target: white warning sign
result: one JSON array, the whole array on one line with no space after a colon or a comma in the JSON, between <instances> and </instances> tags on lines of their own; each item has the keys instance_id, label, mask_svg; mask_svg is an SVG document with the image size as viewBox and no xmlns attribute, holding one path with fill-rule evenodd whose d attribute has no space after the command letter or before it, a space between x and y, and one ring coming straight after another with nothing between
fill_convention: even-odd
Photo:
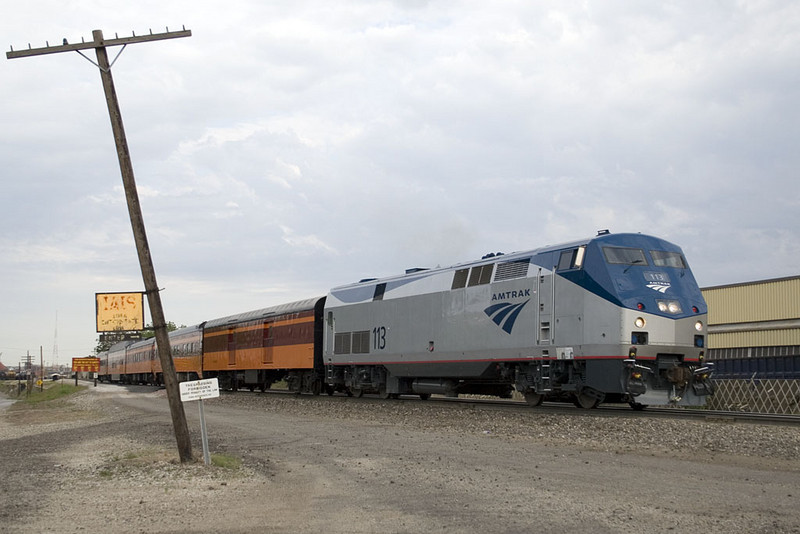
<instances>
[{"instance_id":1,"label":"white warning sign","mask_svg":"<svg viewBox=\"0 0 800 534\"><path fill-rule=\"evenodd\" d=\"M180 397L183 402L198 400L209 398L219 397L219 386L217 378L183 382L179 383L180 391Z\"/></svg>"}]
</instances>

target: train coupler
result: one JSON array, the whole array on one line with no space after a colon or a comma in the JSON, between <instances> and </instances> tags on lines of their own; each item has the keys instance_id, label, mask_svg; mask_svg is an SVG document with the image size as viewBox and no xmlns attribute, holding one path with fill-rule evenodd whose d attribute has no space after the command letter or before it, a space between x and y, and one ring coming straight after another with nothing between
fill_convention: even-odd
<instances>
[{"instance_id":1,"label":"train coupler","mask_svg":"<svg viewBox=\"0 0 800 534\"><path fill-rule=\"evenodd\" d=\"M626 359L624 362L626 366L626 376L624 386L624 391L632 396L644 394L647 390L646 380L647 374L652 372L651 368L637 364L635 359Z\"/></svg>"},{"instance_id":2,"label":"train coupler","mask_svg":"<svg viewBox=\"0 0 800 534\"><path fill-rule=\"evenodd\" d=\"M692 374L692 390L697 396L709 395L713 394L714 390L713 385L710 379L714 369L714 363L709 363L704 366L694 370Z\"/></svg>"}]
</instances>

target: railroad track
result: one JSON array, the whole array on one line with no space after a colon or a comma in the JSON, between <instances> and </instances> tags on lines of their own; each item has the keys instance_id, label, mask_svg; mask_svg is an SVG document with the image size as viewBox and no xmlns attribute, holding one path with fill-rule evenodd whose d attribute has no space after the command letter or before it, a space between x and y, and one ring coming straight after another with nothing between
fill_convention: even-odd
<instances>
[{"instance_id":1,"label":"railroad track","mask_svg":"<svg viewBox=\"0 0 800 534\"><path fill-rule=\"evenodd\" d=\"M561 413L575 415L585 415L601 417L617 417L615 416L654 418L687 418L712 422L774 424L790 426L800 424L800 415L772 414L710 410L695 408L649 407L641 411L636 411L626 404L603 404L592 410L581 409L565 402L545 402L537 407L531 407L521 400L505 399L477 398L465 396L455 398L432 395L426 402L414 395L402 396L398 399L381 399L376 396L366 395L362 398L348 397L337 394L333 397L354 402L422 402L458 406L470 406L474 409L523 411L527 413ZM267 390L269 394L297 395L284 390ZM248 392L238 392L246 394L252 394ZM321 398L328 398L325 394Z\"/></svg>"},{"instance_id":2,"label":"railroad track","mask_svg":"<svg viewBox=\"0 0 800 534\"><path fill-rule=\"evenodd\" d=\"M429 401L491 407L500 407L504 406L522 410L532 410L547 413L565 413L577 415L643 417L650 418L656 417L671 418L679 417L718 422L739 423L743 422L776 424L789 426L794 425L800 425L800 416L796 415L722 411L692 408L649 407L641 411L632 410L627 404L602 404L593 410L586 410L573 406L568 403L552 402L546 402L538 407L530 407L523 401L504 399L484 399L432 397Z\"/></svg>"},{"instance_id":3,"label":"railroad track","mask_svg":"<svg viewBox=\"0 0 800 534\"><path fill-rule=\"evenodd\" d=\"M302 395L302 399L317 399L325 401L372 403L411 402L439 404L443 406L463 407L468 405L470 409L491 410L507 410L528 413L538 413L580 415L597 417L662 418L686 418L724 423L752 423L791 426L800 425L800 415L772 414L711 410L692 408L649 407L641 411L632 410L627 404L602 404L593 410L585 410L564 402L545 402L537 407L531 407L523 401L510 399L476 398L465 396L454 398L434 395L424 402L414 395L402 396L398 399L390 399L384 400L368 394L361 398L347 397L341 394L336 394L331 397L324 395L317 397ZM244 389L236 392L222 391L222 395L233 395L254 396L261 395L260 391L251 392ZM294 396L299 395L287 390L271 389L264 393L271 395ZM129 389L136 386L119 386Z\"/></svg>"}]
</instances>

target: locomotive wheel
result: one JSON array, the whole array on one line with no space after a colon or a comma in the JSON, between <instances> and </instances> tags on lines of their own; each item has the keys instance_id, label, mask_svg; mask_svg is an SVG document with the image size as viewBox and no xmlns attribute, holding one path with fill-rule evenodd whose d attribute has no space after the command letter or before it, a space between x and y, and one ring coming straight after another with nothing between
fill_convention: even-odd
<instances>
[{"instance_id":1,"label":"locomotive wheel","mask_svg":"<svg viewBox=\"0 0 800 534\"><path fill-rule=\"evenodd\" d=\"M641 411L645 409L649 405L639 403L637 402L629 402L630 407L634 410L637 411Z\"/></svg>"},{"instance_id":2,"label":"locomotive wheel","mask_svg":"<svg viewBox=\"0 0 800 534\"><path fill-rule=\"evenodd\" d=\"M573 401L576 407L584 409L591 409L595 408L599 404L599 400L594 397L584 394L579 393L575 397Z\"/></svg>"},{"instance_id":3,"label":"locomotive wheel","mask_svg":"<svg viewBox=\"0 0 800 534\"><path fill-rule=\"evenodd\" d=\"M379 398L386 400L387 399L391 398L392 396L391 394L387 392L387 390L386 386L382 386L379 390Z\"/></svg>"},{"instance_id":4,"label":"locomotive wheel","mask_svg":"<svg viewBox=\"0 0 800 534\"><path fill-rule=\"evenodd\" d=\"M428 393L420 393L422 394L418 394L419 398L424 401L429 399L431 395Z\"/></svg>"},{"instance_id":5,"label":"locomotive wheel","mask_svg":"<svg viewBox=\"0 0 800 534\"><path fill-rule=\"evenodd\" d=\"M351 395L356 397L358 398L362 397L364 393L362 388L351 388L350 391Z\"/></svg>"},{"instance_id":6,"label":"locomotive wheel","mask_svg":"<svg viewBox=\"0 0 800 534\"><path fill-rule=\"evenodd\" d=\"M531 391L532 392L527 392L523 395L527 404L534 407L538 406L542 404L544 398L543 394L536 393Z\"/></svg>"}]
</instances>

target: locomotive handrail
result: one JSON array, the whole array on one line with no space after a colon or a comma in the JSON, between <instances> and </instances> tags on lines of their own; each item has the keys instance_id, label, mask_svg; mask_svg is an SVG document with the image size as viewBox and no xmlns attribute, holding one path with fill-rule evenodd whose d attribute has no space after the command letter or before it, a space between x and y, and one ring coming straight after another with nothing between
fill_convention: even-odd
<instances>
[{"instance_id":1,"label":"locomotive handrail","mask_svg":"<svg viewBox=\"0 0 800 534\"><path fill-rule=\"evenodd\" d=\"M714 371L714 367L713 363L709 363L709 364L694 370L693 373L695 375L707 373L710 373Z\"/></svg>"},{"instance_id":2,"label":"locomotive handrail","mask_svg":"<svg viewBox=\"0 0 800 534\"><path fill-rule=\"evenodd\" d=\"M635 359L626 359L622 361L624 362L628 368L643 370L653 374L653 370L649 367L638 364Z\"/></svg>"}]
</instances>

